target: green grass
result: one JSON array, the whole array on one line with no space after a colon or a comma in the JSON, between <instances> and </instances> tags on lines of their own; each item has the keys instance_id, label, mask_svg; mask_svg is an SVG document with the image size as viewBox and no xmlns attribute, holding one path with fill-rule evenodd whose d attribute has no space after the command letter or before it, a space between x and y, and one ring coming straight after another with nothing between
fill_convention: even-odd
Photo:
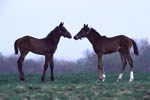
<instances>
[{"instance_id":1,"label":"green grass","mask_svg":"<svg viewBox=\"0 0 150 100\"><path fill-rule=\"evenodd\" d=\"M135 73L135 80L131 83L128 82L129 77L129 73L125 73L122 80L118 83L116 81L117 78L119 73L106 73L107 77L105 82L102 82L98 80L98 73L77 73L59 74L55 74L55 80L54 82L50 81L50 78L49 73L46 77L46 81L41 83L40 79L41 75L39 74L34 75L32 74L27 74L25 75L26 79L25 82L21 82L18 78L18 74L11 74L3 73L1 74L0 75L0 100L150 100L150 73Z\"/></svg>"}]
</instances>

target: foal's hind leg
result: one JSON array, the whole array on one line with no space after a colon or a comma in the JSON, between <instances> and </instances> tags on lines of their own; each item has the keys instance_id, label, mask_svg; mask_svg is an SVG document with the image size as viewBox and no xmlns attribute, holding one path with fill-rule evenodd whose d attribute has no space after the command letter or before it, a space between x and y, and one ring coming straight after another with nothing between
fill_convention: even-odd
<instances>
[{"instance_id":1,"label":"foal's hind leg","mask_svg":"<svg viewBox=\"0 0 150 100\"><path fill-rule=\"evenodd\" d=\"M127 57L130 67L130 77L129 82L132 82L134 79L133 66L133 61L130 55L130 54L129 52Z\"/></svg>"},{"instance_id":2,"label":"foal's hind leg","mask_svg":"<svg viewBox=\"0 0 150 100\"><path fill-rule=\"evenodd\" d=\"M41 79L41 81L44 81L45 79L45 74L48 67L48 58L49 57L45 56L45 60L44 69Z\"/></svg>"},{"instance_id":3,"label":"foal's hind leg","mask_svg":"<svg viewBox=\"0 0 150 100\"><path fill-rule=\"evenodd\" d=\"M26 53L21 53L21 54L17 62L18 64L18 68L19 72L20 80L23 81L25 80L24 75L22 68L25 56L27 55L27 51Z\"/></svg>"},{"instance_id":4,"label":"foal's hind leg","mask_svg":"<svg viewBox=\"0 0 150 100\"><path fill-rule=\"evenodd\" d=\"M120 79L121 81L123 74L123 73L127 64L126 57L123 53L120 52L120 55L122 63L122 69L117 80L118 83L119 81Z\"/></svg>"}]
</instances>

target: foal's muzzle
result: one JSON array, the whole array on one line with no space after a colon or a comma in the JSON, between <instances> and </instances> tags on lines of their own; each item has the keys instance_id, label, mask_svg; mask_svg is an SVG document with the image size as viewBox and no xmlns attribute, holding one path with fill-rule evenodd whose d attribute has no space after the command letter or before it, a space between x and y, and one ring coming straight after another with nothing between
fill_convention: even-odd
<instances>
[{"instance_id":1,"label":"foal's muzzle","mask_svg":"<svg viewBox=\"0 0 150 100\"><path fill-rule=\"evenodd\" d=\"M78 36L74 36L74 39L77 40L78 38Z\"/></svg>"},{"instance_id":2,"label":"foal's muzzle","mask_svg":"<svg viewBox=\"0 0 150 100\"><path fill-rule=\"evenodd\" d=\"M69 38L70 40L72 37L70 33L68 33L62 36Z\"/></svg>"},{"instance_id":3,"label":"foal's muzzle","mask_svg":"<svg viewBox=\"0 0 150 100\"><path fill-rule=\"evenodd\" d=\"M70 35L67 37L71 39L73 37Z\"/></svg>"},{"instance_id":4,"label":"foal's muzzle","mask_svg":"<svg viewBox=\"0 0 150 100\"><path fill-rule=\"evenodd\" d=\"M66 36L64 36L70 39L73 37L70 35Z\"/></svg>"},{"instance_id":5,"label":"foal's muzzle","mask_svg":"<svg viewBox=\"0 0 150 100\"><path fill-rule=\"evenodd\" d=\"M74 39L77 40L78 39L77 36L74 36Z\"/></svg>"}]
</instances>

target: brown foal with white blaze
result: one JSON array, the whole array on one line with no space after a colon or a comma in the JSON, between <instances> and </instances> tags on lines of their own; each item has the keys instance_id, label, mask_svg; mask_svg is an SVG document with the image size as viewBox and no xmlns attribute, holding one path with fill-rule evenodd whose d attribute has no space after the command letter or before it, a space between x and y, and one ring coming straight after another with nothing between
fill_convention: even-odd
<instances>
[{"instance_id":1,"label":"brown foal with white blaze","mask_svg":"<svg viewBox=\"0 0 150 100\"><path fill-rule=\"evenodd\" d=\"M95 29L87 27L89 26L84 24L83 29L82 27L78 34L74 36L74 39L77 40L85 37L90 41L92 45L94 50L98 57L98 63L99 75L99 79L103 81L105 80L106 76L104 72L104 70L102 60L102 56L106 54L111 54L109 53L117 52L117 50L120 54L122 63L122 69L119 76L117 80L118 82L122 77L128 60L130 67L130 77L129 82L133 81L134 77L133 70L133 61L130 55L130 50L133 45L135 55L136 55L140 54L138 52L138 48L134 40L126 36L122 35L117 36L109 38L108 38L105 36L101 36Z\"/></svg>"},{"instance_id":2,"label":"brown foal with white blaze","mask_svg":"<svg viewBox=\"0 0 150 100\"><path fill-rule=\"evenodd\" d=\"M57 48L57 46L59 42L61 36L67 37L68 38L72 38L72 36L71 35L63 25L64 23L61 22L60 25L55 28L48 34L45 38L39 39L29 36L25 36L16 40L14 44L15 52L15 54L18 54L18 48L20 52L20 56L17 62L18 64L18 68L19 72L20 80L24 81L25 80L24 75L22 68L25 56L30 52L38 54L43 55L45 56L45 60L44 69L41 79L43 82L45 79L45 74L48 67L48 64L50 64L51 78L52 81L54 81L53 72L54 67L53 60L53 56Z\"/></svg>"}]
</instances>

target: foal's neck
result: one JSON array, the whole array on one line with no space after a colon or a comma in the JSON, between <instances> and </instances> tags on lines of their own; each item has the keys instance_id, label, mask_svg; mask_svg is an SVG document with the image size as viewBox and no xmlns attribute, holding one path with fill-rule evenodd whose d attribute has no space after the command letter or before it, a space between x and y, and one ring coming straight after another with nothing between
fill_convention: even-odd
<instances>
[{"instance_id":1,"label":"foal's neck","mask_svg":"<svg viewBox=\"0 0 150 100\"><path fill-rule=\"evenodd\" d=\"M94 30L93 30L88 34L87 38L92 44L94 47L96 43L97 45L98 40L101 40L102 38L102 37L99 33Z\"/></svg>"},{"instance_id":2,"label":"foal's neck","mask_svg":"<svg viewBox=\"0 0 150 100\"><path fill-rule=\"evenodd\" d=\"M55 31L53 31L50 33L49 34L46 38L48 41L49 42L55 45L57 45L60 39L61 35L60 36L59 32Z\"/></svg>"}]
</instances>

